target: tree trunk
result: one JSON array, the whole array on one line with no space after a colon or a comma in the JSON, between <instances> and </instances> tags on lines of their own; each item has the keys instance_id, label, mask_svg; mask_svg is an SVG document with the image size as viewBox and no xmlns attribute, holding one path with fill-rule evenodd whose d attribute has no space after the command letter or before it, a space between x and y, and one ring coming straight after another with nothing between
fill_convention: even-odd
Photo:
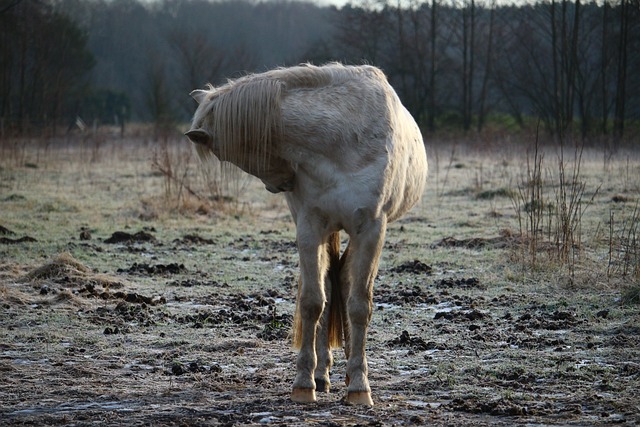
<instances>
[{"instance_id":1,"label":"tree trunk","mask_svg":"<svg viewBox=\"0 0 640 427\"><path fill-rule=\"evenodd\" d=\"M485 109L488 82L491 74L493 49L493 39L495 16L496 0L493 0L491 6L489 21L489 32L488 36L485 69L485 73L483 79L479 101L478 121L477 128L478 132L481 131L484 125L486 112Z\"/></svg>"},{"instance_id":2,"label":"tree trunk","mask_svg":"<svg viewBox=\"0 0 640 427\"><path fill-rule=\"evenodd\" d=\"M471 122L473 86L474 50L474 41L475 33L474 29L475 23L475 0L470 0L469 6L464 8L462 12L463 21L462 26L462 46L463 50L462 55L462 88L463 92L462 97L462 109L463 127L465 131L469 130L471 126Z\"/></svg>"},{"instance_id":3,"label":"tree trunk","mask_svg":"<svg viewBox=\"0 0 640 427\"><path fill-rule=\"evenodd\" d=\"M552 0L550 7L551 33L552 40L551 41L553 72L553 97L552 101L553 105L553 114L556 134L561 135L562 126L561 125L561 110L560 95L561 91L560 76L560 68L558 54L558 38L556 24L556 4L555 0Z\"/></svg>"},{"instance_id":4,"label":"tree trunk","mask_svg":"<svg viewBox=\"0 0 640 427\"><path fill-rule=\"evenodd\" d=\"M580 0L575 0L574 20L572 33L570 57L568 61L567 78L566 122L566 126L570 126L573 124L576 89L576 77L578 73L578 56L577 52L580 20Z\"/></svg>"},{"instance_id":5,"label":"tree trunk","mask_svg":"<svg viewBox=\"0 0 640 427\"><path fill-rule=\"evenodd\" d=\"M617 80L615 103L614 124L614 141L617 149L624 132L625 106L625 98L627 63L628 29L629 20L628 11L628 0L621 0L620 11L620 33L618 45Z\"/></svg>"},{"instance_id":6,"label":"tree trunk","mask_svg":"<svg viewBox=\"0 0 640 427\"><path fill-rule=\"evenodd\" d=\"M602 118L602 132L605 136L608 132L608 118L607 95L607 58L608 54L607 47L608 43L607 38L607 31L608 5L607 0L604 0L603 11L601 45L601 74Z\"/></svg>"},{"instance_id":7,"label":"tree trunk","mask_svg":"<svg viewBox=\"0 0 640 427\"><path fill-rule=\"evenodd\" d=\"M431 5L431 41L430 64L429 87L428 127L430 131L435 132L436 98L436 85L435 81L436 67L436 41L437 31L436 22L437 24L436 14L437 0L432 0Z\"/></svg>"}]
</instances>

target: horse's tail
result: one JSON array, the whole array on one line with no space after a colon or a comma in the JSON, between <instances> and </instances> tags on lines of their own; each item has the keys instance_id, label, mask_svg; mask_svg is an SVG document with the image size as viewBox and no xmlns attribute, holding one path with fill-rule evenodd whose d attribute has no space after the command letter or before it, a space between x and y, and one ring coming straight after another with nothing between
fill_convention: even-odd
<instances>
[{"instance_id":1,"label":"horse's tail","mask_svg":"<svg viewBox=\"0 0 640 427\"><path fill-rule=\"evenodd\" d=\"M339 231L331 234L328 244L329 265L328 278L331 282L331 303L329 308L328 329L328 344L330 348L340 348L343 344L343 323L344 305L341 279L342 273L341 271L344 263L341 259L340 254L340 238Z\"/></svg>"},{"instance_id":2,"label":"horse's tail","mask_svg":"<svg viewBox=\"0 0 640 427\"><path fill-rule=\"evenodd\" d=\"M329 267L326 279L330 282L331 294L329 299L330 303L325 309L329 309L328 322L328 344L330 348L338 348L342 346L343 342L343 324L344 302L341 287L341 270L345 261L340 259L340 236L338 231L330 235L327 247L329 262ZM301 325L299 309L299 303L301 287L301 278L299 278L298 289L298 297L296 303L296 310L293 323L293 347L298 350L301 346Z\"/></svg>"}]
</instances>

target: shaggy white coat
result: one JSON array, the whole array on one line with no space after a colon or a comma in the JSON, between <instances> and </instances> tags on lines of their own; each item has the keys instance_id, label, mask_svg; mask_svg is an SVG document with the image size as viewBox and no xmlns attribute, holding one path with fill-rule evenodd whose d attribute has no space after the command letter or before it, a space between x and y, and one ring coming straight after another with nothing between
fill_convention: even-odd
<instances>
[{"instance_id":1,"label":"shaggy white coat","mask_svg":"<svg viewBox=\"0 0 640 427\"><path fill-rule=\"evenodd\" d=\"M214 155L261 179L269 191L284 193L296 225L301 274L297 305L294 344L300 348L292 396L294 401L316 401L316 391L329 391L329 370L333 361L331 347L341 341L343 334L347 363L348 402L372 405L365 351L366 333L371 316L373 284L388 223L398 218L416 204L423 193L428 170L426 152L419 128L392 88L381 70L372 66L349 66L331 64L320 67L309 65L278 69L237 79L221 87L191 93L199 103L188 137L195 143L199 155L204 158ZM339 252L339 233L343 229L349 236L349 244L341 258Z\"/></svg>"}]
</instances>

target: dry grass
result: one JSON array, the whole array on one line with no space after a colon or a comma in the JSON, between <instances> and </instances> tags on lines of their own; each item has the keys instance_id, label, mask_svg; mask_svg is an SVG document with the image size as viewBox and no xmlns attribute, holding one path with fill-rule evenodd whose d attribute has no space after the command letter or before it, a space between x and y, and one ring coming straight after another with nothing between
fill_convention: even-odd
<instances>
[{"instance_id":1,"label":"dry grass","mask_svg":"<svg viewBox=\"0 0 640 427\"><path fill-rule=\"evenodd\" d=\"M291 404L288 399L296 359L288 341L272 329L287 325L294 309L297 262L295 231L282 198L267 193L259 181L248 179L220 188L205 178L186 140L156 145L142 139L5 144L0 157L0 225L15 233L9 237L32 236L37 242L0 245L0 371L7 380L0 386L0 420L37 425L89 424L224 424L353 425L380 421L384 424L482 425L571 424L602 425L637 422L638 357L637 274L638 195L640 191L640 152L628 151L605 157L600 149L584 148L577 178L565 168L566 183L577 182L583 209L573 233L569 263L559 260L554 228L558 217L544 217L531 228L524 205L532 199L525 186L535 174L539 199L559 207L558 150L540 144L538 173L526 173L536 157L525 150L536 142L534 137L518 143L506 138L489 144L472 141L429 141L430 179L422 202L406 217L390 225L376 284L369 348L371 378L376 408L368 410L341 405L345 360L338 351L332 378L336 391L312 407ZM113 244L104 241L116 231L152 233L153 241ZM134 266L184 265L176 274Z\"/></svg>"},{"instance_id":2,"label":"dry grass","mask_svg":"<svg viewBox=\"0 0 640 427\"><path fill-rule=\"evenodd\" d=\"M603 271L613 280L617 276L638 278L637 222L638 164L638 153L631 151L612 156L591 148L574 147L574 151L544 146L533 138L525 142L494 141L489 146L457 141L433 142L428 146L431 163L430 183L421 206L414 211L436 225L432 241L448 237L493 237L505 230L516 231L522 244L515 252L524 270L539 271L538 265L564 265L571 276L580 268ZM226 185L218 164L204 170L186 141L111 143L100 141L67 142L3 143L2 173L8 177L4 187L5 226L20 233L28 228L17 216L22 208L38 212L32 232L36 238L43 220L61 224L72 214L75 222L98 231L109 222L141 227L150 222L173 223L213 221L224 222L231 218L242 218L246 221L289 221L283 198L264 194L258 181L242 178ZM70 180L75 183L70 192L56 190L65 187ZM608 261L600 262L604 250ZM46 233L61 233L48 227ZM611 173L621 169L625 174Z\"/></svg>"}]
</instances>

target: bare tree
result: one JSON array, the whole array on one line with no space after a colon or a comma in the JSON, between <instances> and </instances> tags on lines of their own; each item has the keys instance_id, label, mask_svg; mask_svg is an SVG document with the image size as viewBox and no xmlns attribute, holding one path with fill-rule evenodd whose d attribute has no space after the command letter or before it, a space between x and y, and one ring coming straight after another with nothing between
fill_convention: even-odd
<instances>
[{"instance_id":1,"label":"bare tree","mask_svg":"<svg viewBox=\"0 0 640 427\"><path fill-rule=\"evenodd\" d=\"M191 30L182 30L174 31L169 37L170 44L177 55L179 74L181 77L180 84L181 92L186 94L195 89L203 87L206 83L213 82L220 76L220 72L227 56L223 50L218 48L211 43L203 32ZM193 109L193 102L182 102L181 104L186 113L191 113Z\"/></svg>"},{"instance_id":2,"label":"bare tree","mask_svg":"<svg viewBox=\"0 0 640 427\"><path fill-rule=\"evenodd\" d=\"M43 2L11 2L3 8L0 19L0 114L16 125L17 132L26 132L35 123L39 131L46 128L55 133L56 127L62 119L75 113L74 109L82 96L86 82L84 78L94 65L94 58L87 48L87 34L82 30L69 18Z\"/></svg>"},{"instance_id":3,"label":"bare tree","mask_svg":"<svg viewBox=\"0 0 640 427\"><path fill-rule=\"evenodd\" d=\"M496 4L496 0L492 0L490 8L489 22L486 53L484 71L484 75L482 81L479 98L477 130L481 131L484 125L485 121L487 99L489 87L490 77L492 73L493 49Z\"/></svg>"},{"instance_id":4,"label":"bare tree","mask_svg":"<svg viewBox=\"0 0 640 427\"><path fill-rule=\"evenodd\" d=\"M629 22L630 13L628 0L621 0L620 6L619 35L617 50L617 75L616 84L615 105L613 129L614 139L617 145L622 137L624 132L626 93L627 68L628 60L628 44Z\"/></svg>"},{"instance_id":5,"label":"bare tree","mask_svg":"<svg viewBox=\"0 0 640 427\"><path fill-rule=\"evenodd\" d=\"M608 102L607 77L609 52L608 48L608 16L610 7L608 1L604 0L602 10L601 35L601 56L600 61L601 83L601 132L606 135L608 132L608 119L609 113Z\"/></svg>"},{"instance_id":6,"label":"bare tree","mask_svg":"<svg viewBox=\"0 0 640 427\"><path fill-rule=\"evenodd\" d=\"M462 120L464 130L470 130L472 118L473 90L475 64L475 19L476 13L475 0L470 0L468 4L462 8L462 97Z\"/></svg>"},{"instance_id":7,"label":"bare tree","mask_svg":"<svg viewBox=\"0 0 640 427\"><path fill-rule=\"evenodd\" d=\"M7 4L0 5L0 14L3 13L7 12L10 9L14 7L19 4L22 0L10 0L12 1L8 1Z\"/></svg>"},{"instance_id":8,"label":"bare tree","mask_svg":"<svg viewBox=\"0 0 640 427\"><path fill-rule=\"evenodd\" d=\"M337 30L336 37L338 44L342 46L345 51L338 57L349 62L368 62L379 65L383 59L383 48L386 36L388 36L390 25L388 15L386 10L374 7L374 2L365 0L360 8L348 4L341 10L340 19L336 21Z\"/></svg>"},{"instance_id":9,"label":"bare tree","mask_svg":"<svg viewBox=\"0 0 640 427\"><path fill-rule=\"evenodd\" d=\"M175 122L175 112L173 107L172 96L167 81L167 71L164 63L156 52L150 52L149 56L147 80L146 97L147 108L151 122L154 126L153 138L155 142L161 138L166 140Z\"/></svg>"},{"instance_id":10,"label":"bare tree","mask_svg":"<svg viewBox=\"0 0 640 427\"><path fill-rule=\"evenodd\" d=\"M428 127L432 132L435 131L436 101L436 68L437 70L436 42L438 33L437 28L437 7L438 5L437 0L431 0L431 13L430 20L431 24L430 29L430 53L429 82L428 123Z\"/></svg>"}]
</instances>

